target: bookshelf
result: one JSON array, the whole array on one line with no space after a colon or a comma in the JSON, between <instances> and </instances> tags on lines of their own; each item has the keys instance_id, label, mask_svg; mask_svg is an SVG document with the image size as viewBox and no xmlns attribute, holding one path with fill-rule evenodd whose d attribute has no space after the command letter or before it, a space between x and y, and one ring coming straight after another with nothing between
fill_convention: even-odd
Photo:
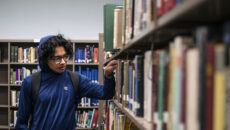
<instances>
[{"instance_id":1,"label":"bookshelf","mask_svg":"<svg viewBox=\"0 0 230 130\"><path fill-rule=\"evenodd\" d=\"M150 23L146 29L141 31L141 33L130 40L127 43L124 47L124 49L122 49L114 55L108 60L104 62L105 65L110 61L114 59L125 59L129 58L132 59L134 55L138 53L143 52L150 49L153 43L154 43L154 47L158 47L158 48L162 47L162 43L164 47L165 46L164 42L167 41L173 37L178 34L190 32L195 27L199 25L211 25L222 21L226 19L229 15L229 10L226 9L226 3L224 2L229 2L224 0L219 1L215 0L186 0L169 11L161 17L160 18L156 18L155 13L153 14L155 18L154 22ZM217 8L222 10L217 13L215 11ZM219 7L214 6L219 2ZM209 9L208 11L204 10L205 9ZM213 10L212 10L209 8L213 8ZM156 9L153 10L156 12Z\"/></svg>"},{"instance_id":2,"label":"bookshelf","mask_svg":"<svg viewBox=\"0 0 230 130\"><path fill-rule=\"evenodd\" d=\"M226 0L183 0L172 8L159 17L157 14L159 10L157 6L158 2L163 0L148 0L143 4L149 4L147 2L151 1L155 4L151 11L154 12L150 14L153 16L153 20L149 23L148 23L146 28L142 30L138 30L139 32L136 36L134 32L134 37L128 40L127 43L123 43L123 48L118 51L111 57L108 60L104 61L104 65L108 64L112 60L118 60L120 64L122 62L131 61L138 55L145 55L145 53L149 51L154 52L153 68L159 65L155 62L162 62L154 59L158 57L155 55L159 55L158 59L165 52L170 53L170 46L171 42L176 42L177 36L189 36L194 39L198 37L195 31L198 28L202 26L213 27L217 26L223 29L224 24L229 21L230 11L227 6L230 2ZM155 119L154 115L158 110L154 110L157 108L153 108L152 117L152 121L147 121L144 116L140 117L136 116L133 111L124 106L124 104L119 101L119 94L114 100L115 105L141 130L150 130L155 129L154 127L165 125L166 124L157 124L159 120ZM203 119L202 114L198 114L198 121L200 124L200 128L203 129L205 125L209 130L211 125L205 124ZM121 81L116 81L117 86L116 91L119 93L122 87ZM172 82L168 80L167 74L164 75L165 80L163 86L169 85ZM168 120L169 116L168 113L162 113L164 120ZM122 77L124 72L119 70L122 69L118 67L118 76ZM159 69L159 72L155 72L151 75L159 74L162 70L166 71L167 67L163 69ZM159 96L157 100L160 101L165 100L164 98L168 99L168 97L161 97ZM211 32L213 33L217 33L219 39L218 43L223 43L222 39L220 40L218 32ZM153 94L161 94L163 90L158 90L157 87L157 92ZM229 130L229 122L228 122L224 128ZM226 100L226 110L230 106ZM199 49L199 43L193 48ZM195 129L197 124L196 124L189 129ZM133 1L138 2L135 0L128 0L123 3ZM156 79L151 79L154 85ZM216 41L214 38L207 42ZM217 105L214 109L221 109ZM165 65L170 63L167 63L169 61L165 60ZM219 128L216 126L212 126L216 129ZM184 62L189 59L184 58ZM155 98L152 102L156 103ZM159 105L160 104L155 104L154 107ZM170 0L166 0L167 2L172 1ZM184 108L180 111L185 111ZM177 130L177 127L172 128ZM159 76L159 83L161 79ZM135 28L135 25L131 28ZM215 34L210 36L216 36ZM218 93L215 90L214 93ZM167 96L171 96L169 93ZM184 96L182 93L180 96ZM174 120L177 117L173 117ZM222 124L216 120L216 121L220 124ZM222 36L226 34L223 33ZM195 65L196 60L194 60ZM226 88L229 84L225 86ZM162 109L158 107L157 109ZM205 120L207 124L208 121ZM199 120L202 120L200 123ZM199 40L195 41L199 42ZM175 53L177 52L175 49ZM198 52L202 52L201 50ZM143 84L143 88L145 87ZM162 121L165 123L166 121ZM115 80L119 79L120 77ZM183 79L184 77L180 78Z\"/></svg>"},{"instance_id":3,"label":"bookshelf","mask_svg":"<svg viewBox=\"0 0 230 130\"><path fill-rule=\"evenodd\" d=\"M11 61L11 50L12 46L16 46L24 48L33 47L37 47L39 43L38 42L33 40L11 39L1 39L0 42L1 54L2 54L1 58L0 67L0 129L7 130L14 129L14 127L10 126L11 112L12 111L18 110L18 106L12 106L11 103L11 91L13 90L20 91L20 84L11 83L11 78L10 74L11 68L15 69L25 67L31 70L32 69L37 68L38 62L28 63ZM103 71L99 67L101 62L98 56L98 61L95 63L76 63L75 60L75 56L74 54L73 58L68 61L67 65L67 69L75 72L76 71L78 70L79 66L82 66L82 70L88 67L91 69L92 68L98 70L98 75L103 75ZM93 46L99 50L98 53L99 56L102 55L102 46L99 42L98 40L70 40L73 45L73 52L75 53L76 48L80 47L79 46L83 48L87 45ZM78 110L84 110L88 111L90 110L97 109L98 111L99 107L97 106L78 106ZM76 129L87 130L92 130L96 128L78 128ZM104 77L98 77L100 81Z\"/></svg>"}]
</instances>

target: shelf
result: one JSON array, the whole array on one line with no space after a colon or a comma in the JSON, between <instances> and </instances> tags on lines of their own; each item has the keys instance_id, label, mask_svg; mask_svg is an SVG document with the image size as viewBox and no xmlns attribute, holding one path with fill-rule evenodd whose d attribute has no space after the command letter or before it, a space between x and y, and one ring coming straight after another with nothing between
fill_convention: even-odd
<instances>
[{"instance_id":1,"label":"shelf","mask_svg":"<svg viewBox=\"0 0 230 130\"><path fill-rule=\"evenodd\" d=\"M19 43L28 42L34 42L36 40L32 39L1 39L0 42L15 42Z\"/></svg>"},{"instance_id":2,"label":"shelf","mask_svg":"<svg viewBox=\"0 0 230 130\"><path fill-rule=\"evenodd\" d=\"M98 109L98 106L90 106L86 107L78 106L77 109Z\"/></svg>"},{"instance_id":3,"label":"shelf","mask_svg":"<svg viewBox=\"0 0 230 130\"><path fill-rule=\"evenodd\" d=\"M216 0L187 0L189 1L184 1L180 4L176 5L174 8L166 13L153 23L148 26L145 30L141 31L139 35L136 36L128 42L122 50L107 60L104 64L105 65L112 60L117 59L133 59L136 54L144 52L151 49L151 48L154 43L154 49L162 48L166 46L169 40L170 40L174 37L179 34L189 34L194 27L199 26L204 24L214 24L222 21L230 16L230 11L227 6L230 4L230 1L224 0L220 1Z\"/></svg>"},{"instance_id":4,"label":"shelf","mask_svg":"<svg viewBox=\"0 0 230 130\"><path fill-rule=\"evenodd\" d=\"M0 105L0 108L8 108L8 105Z\"/></svg>"},{"instance_id":5,"label":"shelf","mask_svg":"<svg viewBox=\"0 0 230 130\"><path fill-rule=\"evenodd\" d=\"M10 63L10 65L38 65L38 63Z\"/></svg>"},{"instance_id":6,"label":"shelf","mask_svg":"<svg viewBox=\"0 0 230 130\"><path fill-rule=\"evenodd\" d=\"M82 44L80 43L91 44L98 43L100 41L96 40L71 40L71 42L74 42L76 44Z\"/></svg>"},{"instance_id":7,"label":"shelf","mask_svg":"<svg viewBox=\"0 0 230 130\"><path fill-rule=\"evenodd\" d=\"M74 128L77 130L96 130L98 128Z\"/></svg>"},{"instance_id":8,"label":"shelf","mask_svg":"<svg viewBox=\"0 0 230 130\"><path fill-rule=\"evenodd\" d=\"M0 125L0 129L7 129L10 128L6 125Z\"/></svg>"},{"instance_id":9,"label":"shelf","mask_svg":"<svg viewBox=\"0 0 230 130\"><path fill-rule=\"evenodd\" d=\"M74 65L78 65L91 66L95 66L99 65L99 63L93 64L95 63L74 63Z\"/></svg>"},{"instance_id":10,"label":"shelf","mask_svg":"<svg viewBox=\"0 0 230 130\"><path fill-rule=\"evenodd\" d=\"M75 130L97 130L99 128L75 128ZM8 126L3 126L1 127L0 125L0 128L9 128ZM14 127L9 127L11 128L9 129L14 129Z\"/></svg>"},{"instance_id":11,"label":"shelf","mask_svg":"<svg viewBox=\"0 0 230 130\"><path fill-rule=\"evenodd\" d=\"M123 107L121 104L114 100L115 105L120 109L122 110L122 112L126 114L131 121L132 119L132 121L139 129L144 130L152 130L154 125L153 122L148 122L143 118L137 117L132 113L134 112L132 112L127 108Z\"/></svg>"},{"instance_id":12,"label":"shelf","mask_svg":"<svg viewBox=\"0 0 230 130\"><path fill-rule=\"evenodd\" d=\"M8 65L8 63L4 62L2 63L1 61L0 65Z\"/></svg>"},{"instance_id":13,"label":"shelf","mask_svg":"<svg viewBox=\"0 0 230 130\"><path fill-rule=\"evenodd\" d=\"M8 86L8 84L0 84L0 86Z\"/></svg>"},{"instance_id":14,"label":"shelf","mask_svg":"<svg viewBox=\"0 0 230 130\"><path fill-rule=\"evenodd\" d=\"M16 86L20 87L22 85L20 84L9 84L10 86L15 87L15 86L18 87Z\"/></svg>"}]
</instances>

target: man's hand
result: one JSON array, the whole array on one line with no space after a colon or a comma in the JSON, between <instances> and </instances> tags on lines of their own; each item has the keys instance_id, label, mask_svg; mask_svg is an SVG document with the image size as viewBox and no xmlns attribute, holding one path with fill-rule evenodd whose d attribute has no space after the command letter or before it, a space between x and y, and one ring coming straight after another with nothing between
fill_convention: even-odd
<instances>
[{"instance_id":1,"label":"man's hand","mask_svg":"<svg viewBox=\"0 0 230 130\"><path fill-rule=\"evenodd\" d=\"M117 68L118 64L118 61L114 60L113 60L109 62L106 66L104 70L104 72L107 78L111 78L113 75L113 71Z\"/></svg>"}]
</instances>

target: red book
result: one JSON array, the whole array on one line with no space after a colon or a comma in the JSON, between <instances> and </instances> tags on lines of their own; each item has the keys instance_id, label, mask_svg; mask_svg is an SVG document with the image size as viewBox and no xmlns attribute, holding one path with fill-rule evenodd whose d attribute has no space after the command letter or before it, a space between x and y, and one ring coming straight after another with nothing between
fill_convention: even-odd
<instances>
[{"instance_id":1,"label":"red book","mask_svg":"<svg viewBox=\"0 0 230 130\"><path fill-rule=\"evenodd\" d=\"M157 16L158 18L164 14L164 4L163 6L164 0L158 0L156 1L157 3Z\"/></svg>"},{"instance_id":2,"label":"red book","mask_svg":"<svg viewBox=\"0 0 230 130\"><path fill-rule=\"evenodd\" d=\"M167 12L171 10L176 4L176 0L166 0L168 1L164 3L164 11Z\"/></svg>"},{"instance_id":3,"label":"red book","mask_svg":"<svg viewBox=\"0 0 230 130\"><path fill-rule=\"evenodd\" d=\"M98 114L98 110L95 110L93 117L92 124L91 128L96 128L97 126ZM108 118L109 114L109 111L107 114L107 120L109 120L109 116ZM108 127L109 123L107 121L107 125ZM108 130L109 127L106 128L108 129L106 130ZM108 107L107 109L109 109Z\"/></svg>"},{"instance_id":4,"label":"red book","mask_svg":"<svg viewBox=\"0 0 230 130\"><path fill-rule=\"evenodd\" d=\"M93 57L94 61L95 64L98 63L98 48L94 48L94 59Z\"/></svg>"},{"instance_id":5,"label":"red book","mask_svg":"<svg viewBox=\"0 0 230 130\"><path fill-rule=\"evenodd\" d=\"M205 109L205 130L212 130L213 128L213 108L214 88L214 67L215 69L214 62L214 50L215 44L213 43L209 43L208 45L207 43L206 50L206 81L205 92L206 90L205 102L206 100Z\"/></svg>"}]
</instances>

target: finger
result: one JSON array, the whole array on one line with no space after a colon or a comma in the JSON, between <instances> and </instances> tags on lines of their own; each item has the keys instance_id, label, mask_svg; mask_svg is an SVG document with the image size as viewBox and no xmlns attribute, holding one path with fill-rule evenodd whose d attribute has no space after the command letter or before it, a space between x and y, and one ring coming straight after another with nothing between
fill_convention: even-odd
<instances>
[{"instance_id":1,"label":"finger","mask_svg":"<svg viewBox=\"0 0 230 130\"><path fill-rule=\"evenodd\" d=\"M116 60L111 60L113 61L110 61L108 65L112 65L110 66L117 65L118 64Z\"/></svg>"}]
</instances>

